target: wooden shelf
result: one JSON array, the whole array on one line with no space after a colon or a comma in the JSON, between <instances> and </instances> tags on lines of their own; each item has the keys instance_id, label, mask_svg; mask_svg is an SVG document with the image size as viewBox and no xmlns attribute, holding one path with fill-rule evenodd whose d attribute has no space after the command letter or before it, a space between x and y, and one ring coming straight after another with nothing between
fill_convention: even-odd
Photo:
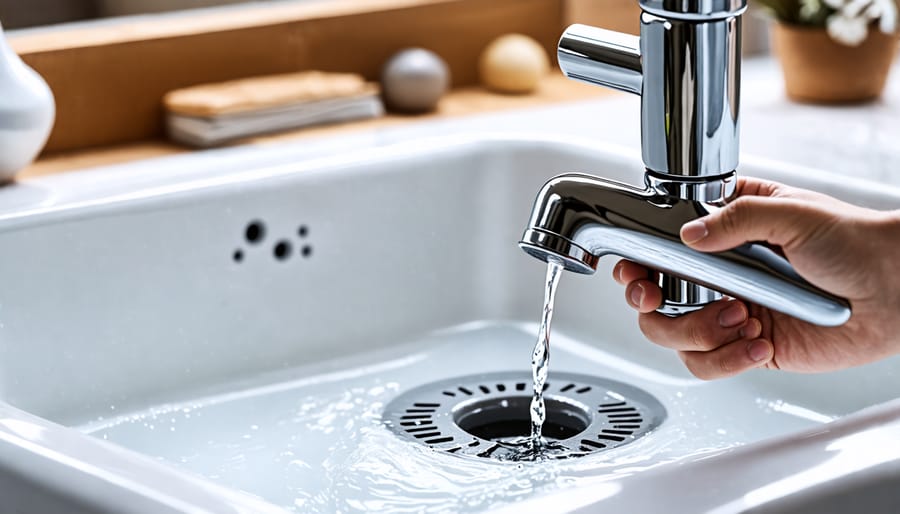
<instances>
[{"instance_id":1,"label":"wooden shelf","mask_svg":"<svg viewBox=\"0 0 900 514\"><path fill-rule=\"evenodd\" d=\"M123 144L164 137L162 98L169 91L199 84L307 70L361 73L368 80L378 80L384 63L401 48L425 47L442 57L450 69L454 88L478 84L477 64L480 53L494 38L510 32L530 35L552 54L563 23L563 0L342 0L333 2L287 3L259 3L244 7L178 16L147 16L118 23L77 26L11 35L9 41L20 56L48 82L56 98L56 121L45 150L55 152Z\"/></svg>"},{"instance_id":2,"label":"wooden shelf","mask_svg":"<svg viewBox=\"0 0 900 514\"><path fill-rule=\"evenodd\" d=\"M503 95L490 92L480 87L465 87L454 90L443 99L437 111L426 115L408 116L392 114L374 119L348 123L307 128L271 135L249 138L231 145L261 145L287 141L346 134L417 123L428 120L445 119L479 114L545 106L612 95L617 94L607 90L571 81L555 72L544 80L536 92L529 95ZM188 148L160 140L148 140L129 144L75 151L61 152L46 155L18 174L18 179L25 179L63 172L100 166L124 163L194 151Z\"/></svg>"}]
</instances>

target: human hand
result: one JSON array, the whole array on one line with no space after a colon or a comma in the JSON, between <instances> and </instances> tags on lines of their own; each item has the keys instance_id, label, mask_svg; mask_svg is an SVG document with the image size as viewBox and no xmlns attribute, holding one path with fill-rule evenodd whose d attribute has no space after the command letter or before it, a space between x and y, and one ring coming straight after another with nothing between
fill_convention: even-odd
<instances>
[{"instance_id":1,"label":"human hand","mask_svg":"<svg viewBox=\"0 0 900 514\"><path fill-rule=\"evenodd\" d=\"M764 241L780 249L801 276L817 287L850 300L852 312L851 320L839 327L820 327L760 306L727 299L680 317L672 318L653 311L661 306L662 294L650 270L627 260L620 261L613 270L615 280L626 287L626 301L639 312L639 324L644 335L654 343L676 350L690 371L701 379L722 378L760 367L808 373L829 371L865 364L900 352L900 273L895 260L900 254L900 212L882 212L854 206L825 195L754 178L741 178L738 183L738 198L720 210L682 226L681 236L685 244L699 251L710 252L725 251L750 241Z\"/></svg>"}]
</instances>

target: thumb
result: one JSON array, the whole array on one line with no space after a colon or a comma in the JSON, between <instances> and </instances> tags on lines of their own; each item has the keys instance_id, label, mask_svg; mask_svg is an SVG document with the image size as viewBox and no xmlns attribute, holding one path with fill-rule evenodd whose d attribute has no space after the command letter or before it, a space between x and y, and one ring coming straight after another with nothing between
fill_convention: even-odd
<instances>
[{"instance_id":1,"label":"thumb","mask_svg":"<svg viewBox=\"0 0 900 514\"><path fill-rule=\"evenodd\" d=\"M697 250L709 252L724 251L738 246L747 242L764 241L776 246L791 247L801 239L809 236L815 227L824 221L822 214L813 208L809 203L791 199L754 196L748 196L740 198L720 209L704 217L685 224L681 229L681 237L685 244Z\"/></svg>"}]
</instances>

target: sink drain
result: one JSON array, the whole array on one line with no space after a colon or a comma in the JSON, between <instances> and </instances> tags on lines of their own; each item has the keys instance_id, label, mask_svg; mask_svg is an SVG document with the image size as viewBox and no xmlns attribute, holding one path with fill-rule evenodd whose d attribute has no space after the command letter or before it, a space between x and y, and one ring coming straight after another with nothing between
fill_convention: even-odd
<instances>
[{"instance_id":1,"label":"sink drain","mask_svg":"<svg viewBox=\"0 0 900 514\"><path fill-rule=\"evenodd\" d=\"M527 437L530 431L531 376L518 371L469 376L426 384L401 394L386 406L383 416L386 425L401 438L428 446L438 451L502 460L514 451L503 444ZM578 457L622 446L635 440L659 426L666 416L665 408L650 394L627 384L585 375L566 373L552 373L544 389L547 415L542 434L562 450L555 458Z\"/></svg>"}]
</instances>

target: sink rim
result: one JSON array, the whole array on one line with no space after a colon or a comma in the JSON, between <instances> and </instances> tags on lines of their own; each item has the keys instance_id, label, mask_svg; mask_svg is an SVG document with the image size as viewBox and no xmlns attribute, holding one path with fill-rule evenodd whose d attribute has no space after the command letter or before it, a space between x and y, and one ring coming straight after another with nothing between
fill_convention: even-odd
<instances>
[{"instance_id":1,"label":"sink rim","mask_svg":"<svg viewBox=\"0 0 900 514\"><path fill-rule=\"evenodd\" d=\"M524 512L546 512L548 508L568 512L593 512L598 508L627 511L654 512L669 508L677 502L679 512L705 512L719 514L735 514L753 509L778 508L822 495L824 486L838 480L851 479L864 484L895 476L900 469L900 449L886 455L880 450L873 451L869 440L896 441L900 433L900 398L864 409L823 426L773 439L724 450L708 458L687 462L680 466L664 466L641 475L624 479L585 475L583 483L571 489L551 492L533 499L525 508ZM702 487L686 487L686 475L695 483L714 486L716 493L711 495ZM842 455L853 461L853 466L829 466L831 461L839 461ZM523 512L519 504L496 511L503 514ZM652 487L654 494L646 494ZM734 499L723 499L723 494Z\"/></svg>"},{"instance_id":2,"label":"sink rim","mask_svg":"<svg viewBox=\"0 0 900 514\"><path fill-rule=\"evenodd\" d=\"M426 125L421 135L406 137L401 129L388 130L384 140L375 141L363 134L343 138L334 152L290 152L290 143L262 147L247 147L216 149L190 154L156 158L129 164L108 166L28 179L0 189L0 231L42 221L56 219L70 212L89 212L120 203L142 201L167 197L176 198L190 192L213 192L217 189L275 180L299 173L329 173L336 169L366 162L412 155L429 150L448 151L454 148L486 148L498 145L516 147L564 146L574 151L600 153L640 165L640 151L623 145L529 129L517 131L484 129L459 132L444 132L447 127ZM900 197L900 187L853 176L846 176L755 155L742 154L739 174L789 182L814 180L819 186L839 191L851 191L861 196L885 193ZM251 156L261 163L242 170ZM466 129L467 120L460 120L458 128ZM132 169L142 170L134 175L124 171Z\"/></svg>"}]
</instances>

